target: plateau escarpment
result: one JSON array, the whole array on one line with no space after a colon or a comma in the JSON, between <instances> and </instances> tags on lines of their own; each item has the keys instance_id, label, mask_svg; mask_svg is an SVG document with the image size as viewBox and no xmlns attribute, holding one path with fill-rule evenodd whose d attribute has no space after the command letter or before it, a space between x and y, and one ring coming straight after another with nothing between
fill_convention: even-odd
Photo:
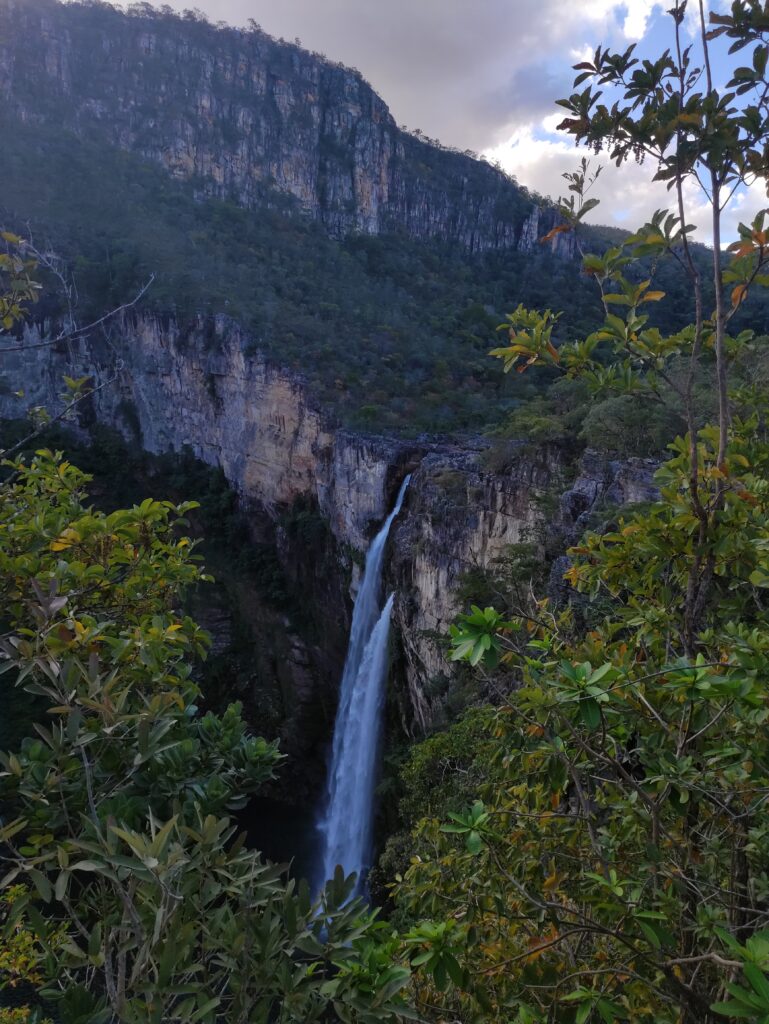
<instances>
[{"instance_id":1,"label":"plateau escarpment","mask_svg":"<svg viewBox=\"0 0 769 1024\"><path fill-rule=\"evenodd\" d=\"M350 593L372 534L388 513L404 474L414 471L402 514L392 531L387 579L397 594L393 619L398 649L397 713L403 730L416 735L445 718L448 681L452 673L440 641L462 606L460 583L465 572L491 569L512 545L528 542L555 555L602 502L621 504L651 497L651 462L616 462L588 453L572 483L557 450L514 449L507 465L499 471L487 467L483 444L395 440L338 429L312 404L301 378L267 364L238 325L224 317L182 325L168 317L127 316L114 335L121 338L119 351L106 337L40 348L40 329L27 328L23 349L5 354L0 379L0 417L15 418L36 406L59 409L62 376L87 377L97 390L79 406L73 427L86 432L96 424L117 428L130 443L156 454L189 451L209 465L221 468L253 522L254 536L275 546L291 588L315 627L310 633L293 630L291 620L257 605L250 610L253 627L285 635L262 666L264 673L275 672L284 696L283 737L294 757L317 758L334 712L336 687L349 625ZM21 397L14 393L21 378L28 382ZM244 592L240 600L248 615L250 599Z\"/></svg>"},{"instance_id":2,"label":"plateau escarpment","mask_svg":"<svg viewBox=\"0 0 769 1024\"><path fill-rule=\"evenodd\" d=\"M313 499L338 539L364 551L370 526L384 515L399 464L417 446L333 430L319 410L309 402L301 378L266 363L239 325L225 316L182 324L169 317L139 315L126 318L113 329L120 345L103 337L40 348L41 334L37 327L27 328L22 349L4 354L0 373L7 390L0 397L0 413L9 419L34 406L59 407L62 375L89 378L95 391L78 410L78 424L85 429L92 421L116 427L127 439L153 454L188 449L206 464L221 467L228 481L245 500L266 509L286 507L301 498ZM23 397L13 393L13 382L26 381Z\"/></svg>"},{"instance_id":3,"label":"plateau escarpment","mask_svg":"<svg viewBox=\"0 0 769 1024\"><path fill-rule=\"evenodd\" d=\"M356 72L258 30L215 27L195 16L176 17L166 9L133 4L126 13L107 3L46 0L0 0L0 131L4 137L0 228L31 236L74 270L83 321L128 301L152 277L143 307L181 320L226 313L241 324L266 359L307 377L313 403L357 431L410 435L476 431L505 418L537 373L510 386L487 355L497 324L518 303L565 309L563 337L594 321L601 305L579 270L570 233L557 233L544 245L540 240L557 222L557 210L484 161L431 143L397 127L384 102ZM40 317L66 314L58 297L48 292ZM252 470L232 466L234 480Z\"/></svg>"},{"instance_id":4,"label":"plateau escarpment","mask_svg":"<svg viewBox=\"0 0 769 1024\"><path fill-rule=\"evenodd\" d=\"M539 237L557 222L554 208L537 202L497 169L468 155L438 147L399 129L383 101L356 71L269 36L254 26L248 29L216 28L192 16L181 19L141 4L124 13L107 4L61 4L48 0L0 0L0 93L7 112L26 123L46 122L133 152L164 167L173 176L196 181L201 195L229 199L252 209L287 196L298 209L321 222L331 234L405 232L412 238L449 240L475 252L501 249L537 250ZM573 254L571 236L558 234L549 245L555 253Z\"/></svg>"}]
</instances>

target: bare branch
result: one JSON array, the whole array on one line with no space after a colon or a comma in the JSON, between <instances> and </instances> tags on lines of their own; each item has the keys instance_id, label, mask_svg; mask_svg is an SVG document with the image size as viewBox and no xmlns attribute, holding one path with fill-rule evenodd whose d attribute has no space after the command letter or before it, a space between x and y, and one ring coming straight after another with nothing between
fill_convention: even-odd
<instances>
[{"instance_id":1,"label":"bare branch","mask_svg":"<svg viewBox=\"0 0 769 1024\"><path fill-rule=\"evenodd\" d=\"M153 273L132 300L121 305L81 328L62 332L53 338L37 343L0 347L0 356L6 353L44 348L81 338L119 315L135 307L151 286L155 279Z\"/></svg>"},{"instance_id":2,"label":"bare branch","mask_svg":"<svg viewBox=\"0 0 769 1024\"><path fill-rule=\"evenodd\" d=\"M91 389L71 402L57 415L22 439L13 446L0 452L0 456L7 459L24 448L32 441L39 437L52 425L65 419L71 411L84 401L116 381L123 367L122 362L116 366L115 371L111 377L104 381L96 387Z\"/></svg>"}]
</instances>

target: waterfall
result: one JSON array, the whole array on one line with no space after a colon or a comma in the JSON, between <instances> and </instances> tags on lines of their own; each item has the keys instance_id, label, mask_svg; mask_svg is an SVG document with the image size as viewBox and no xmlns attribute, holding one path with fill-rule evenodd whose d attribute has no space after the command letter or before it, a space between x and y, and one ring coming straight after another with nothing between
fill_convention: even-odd
<instances>
[{"instance_id":1,"label":"waterfall","mask_svg":"<svg viewBox=\"0 0 769 1024\"><path fill-rule=\"evenodd\" d=\"M410 477L406 476L401 486L395 506L371 544L366 559L364 575L354 605L349 643L340 690L340 701L335 723L325 809L319 824L322 843L322 882L332 878L337 865L341 864L346 874L357 872L359 891L362 886L362 876L370 865L379 739L387 669L389 627L394 594L381 607L380 600L383 555L390 528L401 508Z\"/></svg>"}]
</instances>

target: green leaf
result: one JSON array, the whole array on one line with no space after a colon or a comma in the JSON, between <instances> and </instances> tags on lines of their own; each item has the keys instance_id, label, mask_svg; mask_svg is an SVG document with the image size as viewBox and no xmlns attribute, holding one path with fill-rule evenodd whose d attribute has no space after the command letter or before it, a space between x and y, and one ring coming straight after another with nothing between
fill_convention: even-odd
<instances>
[{"instance_id":1,"label":"green leaf","mask_svg":"<svg viewBox=\"0 0 769 1024\"><path fill-rule=\"evenodd\" d=\"M40 897L44 903L48 903L52 899L53 891L51 884L46 876L40 871L36 869L29 869L28 874L31 879Z\"/></svg>"},{"instance_id":2,"label":"green leaf","mask_svg":"<svg viewBox=\"0 0 769 1024\"><path fill-rule=\"evenodd\" d=\"M592 731L598 728L601 722L601 714L600 707L596 700L592 698L584 698L580 700L580 712L582 720L586 727Z\"/></svg>"},{"instance_id":3,"label":"green leaf","mask_svg":"<svg viewBox=\"0 0 769 1024\"><path fill-rule=\"evenodd\" d=\"M201 1020L209 1014L221 1004L221 997L215 997L210 999L194 1012L190 1018L190 1022L196 1022Z\"/></svg>"},{"instance_id":4,"label":"green leaf","mask_svg":"<svg viewBox=\"0 0 769 1024\"><path fill-rule=\"evenodd\" d=\"M756 1010L747 1008L742 1004L735 1001L719 1002L710 1005L710 1009L717 1014L734 1019L756 1020Z\"/></svg>"},{"instance_id":5,"label":"green leaf","mask_svg":"<svg viewBox=\"0 0 769 1024\"><path fill-rule=\"evenodd\" d=\"M662 944L660 939L653 927L643 921L639 921L638 924L645 937L651 946L656 950L661 949Z\"/></svg>"},{"instance_id":6,"label":"green leaf","mask_svg":"<svg viewBox=\"0 0 769 1024\"><path fill-rule=\"evenodd\" d=\"M483 849L484 844L481 836L476 830L471 830L468 834L466 840L466 847L471 854L476 855Z\"/></svg>"},{"instance_id":7,"label":"green leaf","mask_svg":"<svg viewBox=\"0 0 769 1024\"><path fill-rule=\"evenodd\" d=\"M745 976L756 993L761 999L767 1011L769 1011L769 981L764 974L755 964L749 963L745 963L743 970Z\"/></svg>"}]
</instances>

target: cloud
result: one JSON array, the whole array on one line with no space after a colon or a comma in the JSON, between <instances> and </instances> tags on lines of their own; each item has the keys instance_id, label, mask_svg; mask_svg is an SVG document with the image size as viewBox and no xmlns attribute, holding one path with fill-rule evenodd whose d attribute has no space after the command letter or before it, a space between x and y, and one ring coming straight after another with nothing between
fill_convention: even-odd
<instances>
[{"instance_id":1,"label":"cloud","mask_svg":"<svg viewBox=\"0 0 769 1024\"><path fill-rule=\"evenodd\" d=\"M675 200L662 183L652 181L655 167L648 161L640 165L632 161L618 168L603 158L589 154L592 167L602 166L601 174L590 194L600 200L600 204L588 219L595 223L605 223L632 229L644 224L656 209L673 207ZM488 155L522 183L541 194L555 198L566 192L566 184L561 175L574 170L586 152L564 139L555 139L531 127L518 130L510 140L492 150ZM689 201L699 210L699 197L693 192L689 197Z\"/></svg>"},{"instance_id":2,"label":"cloud","mask_svg":"<svg viewBox=\"0 0 769 1024\"><path fill-rule=\"evenodd\" d=\"M652 181L655 170L653 162L648 160L641 164L630 161L619 168L599 156L590 155L591 165L602 165L601 175L590 194L600 200L600 204L587 218L592 223L607 224L634 230L648 221L655 210L664 209L677 213L677 198L663 183ZM544 128L538 130L530 126L519 130L506 142L488 151L487 156L496 161L523 184L540 194L556 198L567 191L562 175L575 169L585 152L564 139L553 138ZM722 237L725 245L735 239L740 221L749 222L767 203L767 196L762 182L738 192L724 213L722 220ZM712 240L712 213L707 197L696 182L690 180L683 191L687 223L696 226L695 239L708 245ZM553 119L549 119L544 125L551 129Z\"/></svg>"}]
</instances>

